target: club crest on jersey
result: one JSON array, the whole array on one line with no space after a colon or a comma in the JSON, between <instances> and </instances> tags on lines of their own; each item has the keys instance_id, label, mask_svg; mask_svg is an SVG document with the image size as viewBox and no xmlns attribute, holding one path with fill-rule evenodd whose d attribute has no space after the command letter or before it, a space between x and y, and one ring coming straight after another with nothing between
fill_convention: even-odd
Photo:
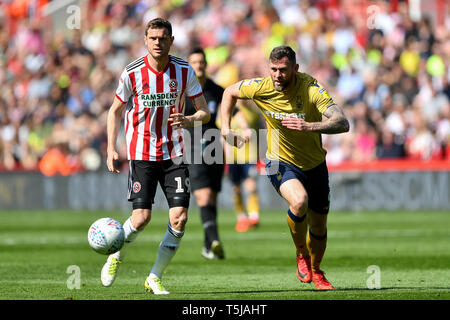
<instances>
[{"instance_id":1,"label":"club crest on jersey","mask_svg":"<svg viewBox=\"0 0 450 320\"><path fill-rule=\"evenodd\" d=\"M241 84L242 85L250 85L254 82L258 84L263 80L260 78L253 78L251 79L243 80Z\"/></svg>"},{"instance_id":2,"label":"club crest on jersey","mask_svg":"<svg viewBox=\"0 0 450 320\"><path fill-rule=\"evenodd\" d=\"M178 84L176 80L175 79L171 79L169 83L169 85L170 89L174 90L177 89Z\"/></svg>"},{"instance_id":3,"label":"club crest on jersey","mask_svg":"<svg viewBox=\"0 0 450 320\"><path fill-rule=\"evenodd\" d=\"M132 188L134 193L138 193L141 189L141 184L137 181L133 183L133 188Z\"/></svg>"},{"instance_id":4,"label":"club crest on jersey","mask_svg":"<svg viewBox=\"0 0 450 320\"><path fill-rule=\"evenodd\" d=\"M323 96L326 98L331 98L326 89L319 83L317 83L317 87L319 88L318 92Z\"/></svg>"}]
</instances>

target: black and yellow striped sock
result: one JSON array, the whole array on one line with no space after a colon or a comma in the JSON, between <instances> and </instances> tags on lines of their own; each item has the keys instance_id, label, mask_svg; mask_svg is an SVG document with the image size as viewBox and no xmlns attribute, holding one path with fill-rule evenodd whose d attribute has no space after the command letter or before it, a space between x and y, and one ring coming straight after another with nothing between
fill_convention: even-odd
<instances>
[{"instance_id":1,"label":"black and yellow striped sock","mask_svg":"<svg viewBox=\"0 0 450 320\"><path fill-rule=\"evenodd\" d=\"M308 250L311 257L311 266L313 271L320 270L320 265L324 255L326 249L327 241L327 234L326 230L324 235L316 235L309 230L308 234L307 245Z\"/></svg>"},{"instance_id":2,"label":"black and yellow striped sock","mask_svg":"<svg viewBox=\"0 0 450 320\"><path fill-rule=\"evenodd\" d=\"M293 241L296 247L297 256L301 255L308 256L308 250L306 244L306 234L307 230L306 213L302 217L295 216L289 208L287 216L287 220Z\"/></svg>"}]
</instances>

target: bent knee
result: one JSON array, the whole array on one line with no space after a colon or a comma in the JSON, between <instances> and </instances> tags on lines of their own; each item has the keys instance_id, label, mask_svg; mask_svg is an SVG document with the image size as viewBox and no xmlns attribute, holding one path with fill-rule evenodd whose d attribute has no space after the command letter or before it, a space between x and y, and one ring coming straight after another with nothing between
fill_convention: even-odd
<instances>
[{"instance_id":1,"label":"bent knee","mask_svg":"<svg viewBox=\"0 0 450 320\"><path fill-rule=\"evenodd\" d=\"M296 198L290 205L292 209L291 211L296 215L302 215L307 212L306 211L308 207L308 197L305 193L304 195L298 196Z\"/></svg>"}]
</instances>

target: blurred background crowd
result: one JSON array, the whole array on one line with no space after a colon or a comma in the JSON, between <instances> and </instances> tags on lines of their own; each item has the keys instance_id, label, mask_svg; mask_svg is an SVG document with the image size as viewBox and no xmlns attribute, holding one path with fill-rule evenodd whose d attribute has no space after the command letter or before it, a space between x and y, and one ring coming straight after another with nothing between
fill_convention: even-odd
<instances>
[{"instance_id":1,"label":"blurred background crowd","mask_svg":"<svg viewBox=\"0 0 450 320\"><path fill-rule=\"evenodd\" d=\"M104 170L106 143L106 114L113 100L120 73L129 62L147 53L143 41L145 23L158 15L171 21L175 38L172 54L185 58L192 47L202 46L207 54L209 76L224 87L241 79L268 75L267 56L274 46L288 44L297 52L300 71L309 73L325 86L330 94L343 109L351 123L351 132L339 135L322 135L328 163L337 164L346 161L364 162L385 158L439 159L450 160L450 5L444 0L427 1L301 0L243 0L239 1L203 0L96 0L62 1L19 0L0 3L0 170L39 170L48 175L56 173L68 174L82 170ZM124 145L121 141L121 158L126 158Z\"/></svg>"}]
</instances>

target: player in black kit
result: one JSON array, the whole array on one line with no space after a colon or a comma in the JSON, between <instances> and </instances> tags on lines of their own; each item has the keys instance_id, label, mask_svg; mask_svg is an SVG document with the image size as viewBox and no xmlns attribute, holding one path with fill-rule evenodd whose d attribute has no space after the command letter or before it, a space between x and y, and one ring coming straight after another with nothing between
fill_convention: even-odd
<instances>
[{"instance_id":1,"label":"player in black kit","mask_svg":"<svg viewBox=\"0 0 450 320\"><path fill-rule=\"evenodd\" d=\"M203 157L199 158L198 154L203 154L203 152L208 145L215 141L213 136L210 141L203 140L203 134L209 129L218 129L216 125L216 118L218 114L218 110L224 90L223 88L212 81L206 74L206 67L207 65L205 53L201 48L195 48L189 53L188 61L196 73L197 78L200 83L211 114L210 121L202 126L202 137L197 137L194 135L195 127L186 128L191 137L191 155L189 160L190 186L200 210L201 219L204 231L204 246L202 250L202 256L207 259L225 259L223 247L219 239L217 224L217 196L221 189L221 185L224 169L224 161L222 157L219 161L210 164L206 164ZM186 106L185 115L193 114L196 111L189 99L186 99ZM216 144L222 148L222 144L216 141Z\"/></svg>"}]
</instances>

